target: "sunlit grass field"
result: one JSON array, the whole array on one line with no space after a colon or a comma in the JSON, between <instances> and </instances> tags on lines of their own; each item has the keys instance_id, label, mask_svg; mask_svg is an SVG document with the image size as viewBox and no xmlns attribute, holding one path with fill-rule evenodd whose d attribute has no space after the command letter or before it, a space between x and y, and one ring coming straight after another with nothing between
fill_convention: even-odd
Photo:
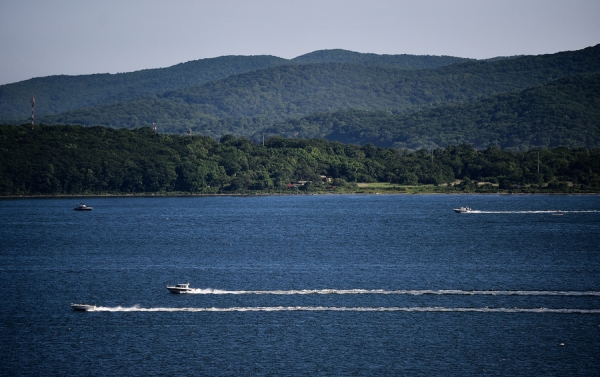
<instances>
[{"instance_id":1,"label":"sunlit grass field","mask_svg":"<svg viewBox=\"0 0 600 377\"><path fill-rule=\"evenodd\" d=\"M422 185L416 186L395 184L383 182L377 182L373 183L357 183L358 189L354 189L358 193L405 193L409 194L418 193L441 193L448 192L448 188L446 186Z\"/></svg>"}]
</instances>

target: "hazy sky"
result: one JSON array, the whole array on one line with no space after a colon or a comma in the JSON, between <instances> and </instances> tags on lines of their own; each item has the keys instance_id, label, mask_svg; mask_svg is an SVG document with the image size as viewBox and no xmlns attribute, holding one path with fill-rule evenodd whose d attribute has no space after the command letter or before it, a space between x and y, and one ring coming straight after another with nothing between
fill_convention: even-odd
<instances>
[{"instance_id":1,"label":"hazy sky","mask_svg":"<svg viewBox=\"0 0 600 377\"><path fill-rule=\"evenodd\" d=\"M600 0L314 0L34 0L0 0L0 85L36 77L60 74L68 75L127 72L149 68L165 67L192 60L229 55L273 55L285 58L291 58L317 50L338 48L361 52L389 54L446 55L475 58L526 54L533 55L580 49L600 43Z\"/></svg>"}]
</instances>

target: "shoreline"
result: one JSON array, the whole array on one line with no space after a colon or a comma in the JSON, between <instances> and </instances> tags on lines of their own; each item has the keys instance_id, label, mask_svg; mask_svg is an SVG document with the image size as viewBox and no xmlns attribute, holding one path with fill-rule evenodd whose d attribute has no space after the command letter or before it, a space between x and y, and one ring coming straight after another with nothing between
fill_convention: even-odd
<instances>
[{"instance_id":1,"label":"shoreline","mask_svg":"<svg viewBox=\"0 0 600 377\"><path fill-rule=\"evenodd\" d=\"M132 198L136 197L143 198L158 197L156 198L177 197L245 197L268 196L302 196L325 195L552 195L572 195L577 196L596 195L600 195L600 192L585 193L561 192L543 193L545 192L413 192L343 192L337 193L327 192L325 193L312 192L308 193L249 193L215 194L194 194L190 193L184 194L157 194L151 193L129 194L71 194L49 195L16 195L0 196L0 200L15 199L59 199L90 198Z\"/></svg>"}]
</instances>

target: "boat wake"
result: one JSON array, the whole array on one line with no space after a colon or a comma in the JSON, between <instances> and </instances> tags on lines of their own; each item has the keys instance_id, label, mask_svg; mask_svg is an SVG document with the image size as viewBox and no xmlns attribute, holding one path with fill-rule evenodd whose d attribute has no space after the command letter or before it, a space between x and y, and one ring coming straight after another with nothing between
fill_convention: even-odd
<instances>
[{"instance_id":1,"label":"boat wake","mask_svg":"<svg viewBox=\"0 0 600 377\"><path fill-rule=\"evenodd\" d=\"M265 307L251 307L195 308L191 307L185 308L160 307L152 308L143 308L138 306L128 307L106 307L98 306L87 312L289 312L293 311L344 312L469 312L492 313L552 313L571 314L575 313L582 314L600 314L600 309L554 308L504 308L500 307L496 308L487 307L479 308L425 307L337 307L315 306L287 306Z\"/></svg>"},{"instance_id":2,"label":"boat wake","mask_svg":"<svg viewBox=\"0 0 600 377\"><path fill-rule=\"evenodd\" d=\"M406 295L472 295L511 296L600 296L600 291L545 291L523 290L421 290L391 290L375 289L371 290L363 289L350 289L346 290L334 289L304 290L225 290L208 288L206 289L194 289L188 292L188 294L221 295L320 295L334 294L340 295L357 294Z\"/></svg>"},{"instance_id":3,"label":"boat wake","mask_svg":"<svg viewBox=\"0 0 600 377\"><path fill-rule=\"evenodd\" d=\"M471 210L462 214L556 214L579 213L600 213L600 210L540 210L518 211L491 211L475 210Z\"/></svg>"}]
</instances>

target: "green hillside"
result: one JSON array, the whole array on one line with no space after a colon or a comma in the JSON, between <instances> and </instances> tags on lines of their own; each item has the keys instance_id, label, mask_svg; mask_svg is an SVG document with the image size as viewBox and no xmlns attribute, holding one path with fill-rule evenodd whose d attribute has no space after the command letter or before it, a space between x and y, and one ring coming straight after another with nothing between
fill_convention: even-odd
<instances>
[{"instance_id":1,"label":"green hillside","mask_svg":"<svg viewBox=\"0 0 600 377\"><path fill-rule=\"evenodd\" d=\"M276 123L302 118L315 113L334 113L344 110L385 111L394 115L430 109L455 103L466 103L500 93L513 92L545 84L559 78L586 73L600 72L600 46L577 51L481 62L465 62L432 69L411 70L354 63L330 63L295 65L281 65L231 76L199 86L175 90L109 105L75 110L57 115L42 117L41 121L51 124L75 124L98 125L120 128L132 128L157 124L160 131L184 133L189 129L197 133L217 138L228 133L250 136L265 132L284 135L324 136L330 134L331 126L314 124L308 127L314 130L307 134L297 129L291 134L279 126L273 127ZM369 140L378 145L395 145L416 149L422 146L447 145L445 140L428 140L420 135L419 140L391 140L392 135L382 136L374 134ZM477 145L491 145L501 141L485 136ZM387 128L386 133L397 134L401 131ZM372 123L365 132L377 128ZM364 137L351 137L359 143ZM547 145L531 141L531 145ZM348 141L347 137L341 136L339 140Z\"/></svg>"},{"instance_id":2,"label":"green hillside","mask_svg":"<svg viewBox=\"0 0 600 377\"><path fill-rule=\"evenodd\" d=\"M490 62L463 63L446 66L437 69L411 70L345 63L332 63L295 66L280 66L234 76L198 87L193 87L167 93L158 97L170 100L180 100L188 104L197 106L205 113L219 118L236 117L269 117L273 119L290 118L317 112L329 112L344 109L383 110L399 113L427 107L433 107L454 102L464 102L498 93L518 90L546 83L555 79L582 73L600 72L600 46L581 51Z\"/></svg>"},{"instance_id":3,"label":"green hillside","mask_svg":"<svg viewBox=\"0 0 600 377\"><path fill-rule=\"evenodd\" d=\"M467 60L462 58L427 56L362 54L343 50L334 50L308 54L291 60L270 56L229 56L191 61L166 68L150 69L127 73L68 76L64 75L36 78L24 81L0 86L0 122L25 121L30 115L30 99L33 95L36 99L36 114L40 116L61 113L67 111L119 102L140 96L204 84L238 74L286 64L306 64L318 57L319 62L359 62L363 64L377 64L379 60L387 65L407 69L434 68Z\"/></svg>"},{"instance_id":4,"label":"green hillside","mask_svg":"<svg viewBox=\"0 0 600 377\"><path fill-rule=\"evenodd\" d=\"M424 148L432 149L448 145L469 144L481 149L494 146L510 150L526 150L538 148L555 148L559 146L600 148L600 73L569 77L554 81L548 84L516 92L497 95L481 100L462 104L446 106L405 114L392 114L388 112L360 111L353 110L318 114L282 123L261 132L270 135L279 135L304 138L321 137L346 143L364 144L369 143L386 147L406 148L414 150Z\"/></svg>"},{"instance_id":5,"label":"green hillside","mask_svg":"<svg viewBox=\"0 0 600 377\"><path fill-rule=\"evenodd\" d=\"M33 95L36 99L36 115L55 114L75 109L102 105L127 100L141 95L197 85L224 78L232 75L282 64L288 60L270 56L225 56L217 58L198 60L179 64L168 68L150 69L127 73L68 76L64 75L35 78L20 82L0 86L0 120L13 119L27 119L30 113L30 99Z\"/></svg>"},{"instance_id":6,"label":"green hillside","mask_svg":"<svg viewBox=\"0 0 600 377\"><path fill-rule=\"evenodd\" d=\"M597 112L597 75L600 71L600 45L584 49L545 55L501 58L478 61L449 57L363 54L344 50L317 51L289 60L268 56L241 57L233 56L194 61L167 68L112 75L55 76L30 80L0 87L0 123L25 123L29 114L30 91L36 93L36 122L50 124L75 124L129 129L157 125L159 132L203 135L215 138L228 134L258 138L265 134L292 137L322 137L343 142L412 149L433 148L466 143L482 148L493 146L515 150L559 147L598 147ZM14 114L18 111L27 115L20 118Z\"/></svg>"},{"instance_id":7,"label":"green hillside","mask_svg":"<svg viewBox=\"0 0 600 377\"><path fill-rule=\"evenodd\" d=\"M300 64L331 63L359 63L370 66L393 67L407 69L431 69L439 67L474 60L449 56L409 55L405 54L397 55L381 55L369 53L361 53L338 49L331 50L321 50L309 53L295 58L290 61Z\"/></svg>"}]
</instances>

